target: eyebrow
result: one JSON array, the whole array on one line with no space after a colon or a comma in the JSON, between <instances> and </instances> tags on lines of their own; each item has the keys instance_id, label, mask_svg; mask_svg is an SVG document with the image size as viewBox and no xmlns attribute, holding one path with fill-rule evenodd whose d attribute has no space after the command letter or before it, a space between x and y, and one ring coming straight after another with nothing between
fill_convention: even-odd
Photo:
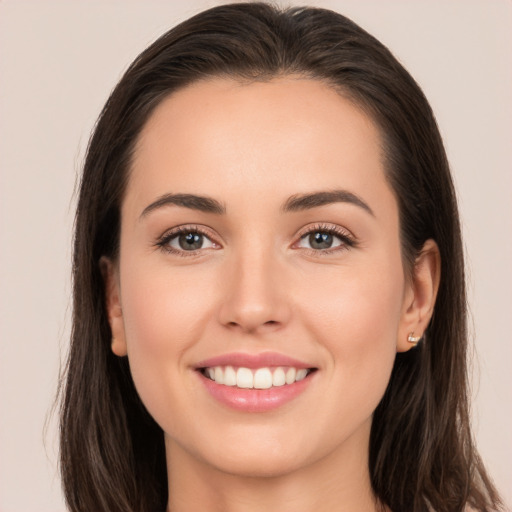
<instances>
[{"instance_id":1,"label":"eyebrow","mask_svg":"<svg viewBox=\"0 0 512 512\"><path fill-rule=\"evenodd\" d=\"M296 212L310 209L339 202L352 204L361 208L374 217L374 213L368 204L355 194L346 190L333 190L304 194L297 194L290 197L285 203L282 208L282 211L287 212Z\"/></svg>"},{"instance_id":2,"label":"eyebrow","mask_svg":"<svg viewBox=\"0 0 512 512\"><path fill-rule=\"evenodd\" d=\"M224 205L215 199L204 196L200 196L192 194L173 194L169 193L162 196L147 206L143 211L140 217L141 219L150 213L155 210L168 205L174 205L196 210L207 213L211 213L221 215L226 213L226 209Z\"/></svg>"},{"instance_id":3,"label":"eyebrow","mask_svg":"<svg viewBox=\"0 0 512 512\"><path fill-rule=\"evenodd\" d=\"M302 211L336 203L347 203L352 204L361 208L373 216L374 214L370 206L355 194L345 190L334 190L330 191L323 191L312 193L294 195L288 198L281 208L281 211L286 213ZM170 193L161 196L146 207L140 215L140 219L146 216L154 210L170 205L174 205L199 211L223 216L226 212L226 207L220 202L215 199L209 197L183 193L175 194Z\"/></svg>"}]
</instances>

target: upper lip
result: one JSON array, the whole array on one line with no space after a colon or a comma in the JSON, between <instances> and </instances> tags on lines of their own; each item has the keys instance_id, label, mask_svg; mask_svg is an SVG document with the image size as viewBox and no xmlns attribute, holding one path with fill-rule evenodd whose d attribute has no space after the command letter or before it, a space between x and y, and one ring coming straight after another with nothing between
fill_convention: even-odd
<instances>
[{"instance_id":1,"label":"upper lip","mask_svg":"<svg viewBox=\"0 0 512 512\"><path fill-rule=\"evenodd\" d=\"M255 369L265 367L270 367L285 366L299 368L313 368L313 366L299 360L276 352L265 352L257 354L253 354L237 352L225 354L210 358L199 362L195 365L197 369L220 366L228 366L243 367L251 369Z\"/></svg>"}]
</instances>

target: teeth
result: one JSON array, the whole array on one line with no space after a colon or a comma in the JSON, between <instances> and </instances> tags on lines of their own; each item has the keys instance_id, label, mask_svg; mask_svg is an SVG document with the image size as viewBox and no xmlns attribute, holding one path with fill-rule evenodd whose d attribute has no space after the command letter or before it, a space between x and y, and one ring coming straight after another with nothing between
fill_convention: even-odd
<instances>
[{"instance_id":1,"label":"teeth","mask_svg":"<svg viewBox=\"0 0 512 512\"><path fill-rule=\"evenodd\" d=\"M281 386L285 384L286 384L286 378L285 373L283 369L279 367L275 369L272 378L272 385L275 386Z\"/></svg>"},{"instance_id":2,"label":"teeth","mask_svg":"<svg viewBox=\"0 0 512 512\"><path fill-rule=\"evenodd\" d=\"M254 388L259 389L267 389L272 387L272 374L269 368L260 368L255 372L254 377Z\"/></svg>"},{"instance_id":3,"label":"teeth","mask_svg":"<svg viewBox=\"0 0 512 512\"><path fill-rule=\"evenodd\" d=\"M214 380L219 383L224 384L223 371L224 370L220 367L215 367L214 376Z\"/></svg>"},{"instance_id":4,"label":"teeth","mask_svg":"<svg viewBox=\"0 0 512 512\"><path fill-rule=\"evenodd\" d=\"M291 384L294 382L295 382L296 373L296 369L292 367L287 370L285 378L286 384Z\"/></svg>"},{"instance_id":5,"label":"teeth","mask_svg":"<svg viewBox=\"0 0 512 512\"><path fill-rule=\"evenodd\" d=\"M272 368L266 367L253 370L243 367L236 369L231 366L223 367L222 366L204 368L203 374L218 384L246 389L268 389L272 387L277 387L285 385L289 385L302 380L310 373L310 370L302 368L298 369L291 367L284 368L282 367Z\"/></svg>"},{"instance_id":6,"label":"teeth","mask_svg":"<svg viewBox=\"0 0 512 512\"><path fill-rule=\"evenodd\" d=\"M228 366L225 368L224 375L224 385L229 386L236 386L237 384L237 375L235 371L232 366Z\"/></svg>"},{"instance_id":7,"label":"teeth","mask_svg":"<svg viewBox=\"0 0 512 512\"><path fill-rule=\"evenodd\" d=\"M295 380L298 381L303 380L307 375L307 370L305 369L300 369L296 372L296 376Z\"/></svg>"},{"instance_id":8,"label":"teeth","mask_svg":"<svg viewBox=\"0 0 512 512\"><path fill-rule=\"evenodd\" d=\"M250 369L246 368L239 368L236 375L237 383L237 387L242 388L252 388L254 387L253 383L254 379L253 380L253 375Z\"/></svg>"}]
</instances>

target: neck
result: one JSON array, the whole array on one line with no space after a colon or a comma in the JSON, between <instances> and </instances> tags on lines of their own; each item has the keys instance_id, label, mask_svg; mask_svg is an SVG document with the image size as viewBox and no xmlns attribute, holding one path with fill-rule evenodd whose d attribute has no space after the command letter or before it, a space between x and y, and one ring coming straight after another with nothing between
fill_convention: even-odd
<instances>
[{"instance_id":1,"label":"neck","mask_svg":"<svg viewBox=\"0 0 512 512\"><path fill-rule=\"evenodd\" d=\"M281 475L264 476L236 475L221 470L196 457L168 438L166 442L169 486L169 501L167 512L189 512L199 510L203 512L254 512L264 510L268 512L311 512L321 510L325 512L374 512L385 510L376 503L371 487L368 465L368 436L362 450L360 439L356 439L327 456L308 465Z\"/></svg>"}]
</instances>

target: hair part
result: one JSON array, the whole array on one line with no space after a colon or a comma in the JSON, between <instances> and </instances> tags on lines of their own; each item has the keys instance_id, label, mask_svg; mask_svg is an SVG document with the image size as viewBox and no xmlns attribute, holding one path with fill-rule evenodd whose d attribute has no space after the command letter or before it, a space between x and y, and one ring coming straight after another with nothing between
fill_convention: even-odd
<instances>
[{"instance_id":1,"label":"hair part","mask_svg":"<svg viewBox=\"0 0 512 512\"><path fill-rule=\"evenodd\" d=\"M115 356L110 350L111 334L104 303L105 289L98 262L103 255L115 259L119 249L120 210L138 137L155 108L172 93L198 81L220 76L248 82L298 75L326 82L369 114L380 129L387 178L398 202L404 267L411 269L426 240L435 239L441 253L441 280L434 314L423 340L415 350L397 355L388 389L374 414L370 442L369 470L376 500L392 510L456 512L468 505L481 512L496 510L501 502L476 452L471 435L468 405L466 302L463 253L456 198L443 145L431 108L415 81L379 41L342 15L320 8L292 8L282 10L261 2L216 6L187 20L163 35L135 59L109 98L99 118L88 147L81 183L75 222L73 273L73 325L61 407L61 469L66 499L70 510L148 511L164 510L167 502L167 479L163 433L139 399L130 374L128 359Z\"/></svg>"}]
</instances>

